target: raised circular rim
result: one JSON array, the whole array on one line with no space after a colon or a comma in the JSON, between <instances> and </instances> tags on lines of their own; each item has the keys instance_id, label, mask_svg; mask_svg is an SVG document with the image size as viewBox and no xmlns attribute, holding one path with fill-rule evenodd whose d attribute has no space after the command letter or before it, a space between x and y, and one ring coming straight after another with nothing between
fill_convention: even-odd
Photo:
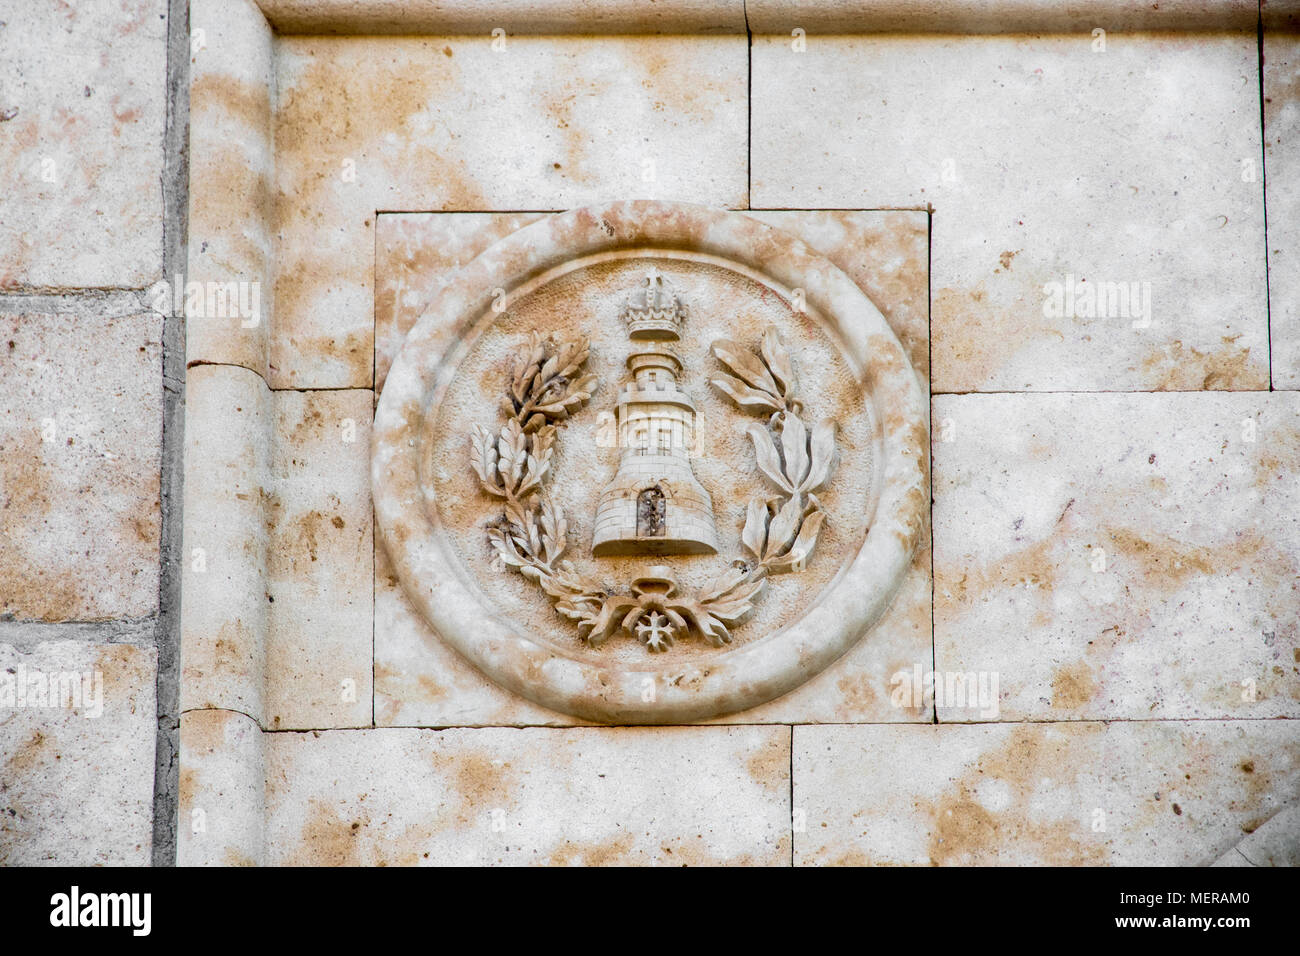
<instances>
[{"instance_id":1,"label":"raised circular rim","mask_svg":"<svg viewBox=\"0 0 1300 956\"><path fill-rule=\"evenodd\" d=\"M807 681L847 652L887 610L909 566L928 507L928 423L923 392L904 349L878 309L848 276L797 238L745 215L687 203L639 200L586 207L544 218L498 241L458 271L409 332L388 375L377 408L372 437L371 477L377 526L405 593L438 636L495 683L547 708L595 722L649 724L684 723L722 716L767 702ZM823 318L873 406L883 457L875 512L861 547L800 618L773 633L699 663L678 661L662 666L596 665L537 640L507 613L486 603L437 524L433 491L420 486L421 428L430 397L456 373L455 347L502 295L570 260L604 252L655 248L702 253L737 262L789 289L803 289L806 303Z\"/></svg>"}]
</instances>

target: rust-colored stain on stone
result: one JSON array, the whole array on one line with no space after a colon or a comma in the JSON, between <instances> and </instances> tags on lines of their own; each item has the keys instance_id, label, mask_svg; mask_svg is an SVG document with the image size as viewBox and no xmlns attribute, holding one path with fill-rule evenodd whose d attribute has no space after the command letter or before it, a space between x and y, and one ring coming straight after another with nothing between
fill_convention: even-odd
<instances>
[{"instance_id":1,"label":"rust-colored stain on stone","mask_svg":"<svg viewBox=\"0 0 1300 956\"><path fill-rule=\"evenodd\" d=\"M1221 337L1221 345L1205 351L1176 340L1152 350L1140 363L1148 387L1154 390L1197 390L1262 388L1267 386L1267 365L1251 359L1251 348L1236 345L1239 335Z\"/></svg>"},{"instance_id":2,"label":"rust-colored stain on stone","mask_svg":"<svg viewBox=\"0 0 1300 956\"><path fill-rule=\"evenodd\" d=\"M157 608L161 426L155 411L161 401L161 317L147 313L117 317L29 314L0 317L0 513L5 532L0 541L0 617L57 621L146 616Z\"/></svg>"},{"instance_id":3,"label":"rust-colored stain on stone","mask_svg":"<svg viewBox=\"0 0 1300 956\"><path fill-rule=\"evenodd\" d=\"M1033 726L1017 727L1006 743L985 754L954 783L952 795L940 799L931 805L933 824L929 846L930 862L939 865L977 865L994 861L1009 849L1027 844L1034 858L1048 865L1095 865L1105 861L1105 850L1096 837L1075 820L1045 820L1031 809L1035 792L1048 766L1067 776L1087 771L1094 758L1069 752L1077 747L1088 748L1101 730L1093 725L1083 739L1073 738L1067 743L1046 740ZM984 780L996 781L1008 789L1010 800L1005 809L990 810L972 795Z\"/></svg>"},{"instance_id":4,"label":"rust-colored stain on stone","mask_svg":"<svg viewBox=\"0 0 1300 956\"><path fill-rule=\"evenodd\" d=\"M1058 668L1055 672L1051 685L1051 703L1053 708L1071 709L1082 707L1090 702L1098 690L1091 668L1086 662L1080 662L1075 664Z\"/></svg>"}]
</instances>

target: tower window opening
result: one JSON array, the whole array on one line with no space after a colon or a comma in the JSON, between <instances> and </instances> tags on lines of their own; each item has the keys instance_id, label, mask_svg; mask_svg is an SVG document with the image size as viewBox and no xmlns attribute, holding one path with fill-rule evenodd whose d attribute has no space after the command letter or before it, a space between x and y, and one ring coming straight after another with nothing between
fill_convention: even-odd
<instances>
[{"instance_id":1,"label":"tower window opening","mask_svg":"<svg viewBox=\"0 0 1300 956\"><path fill-rule=\"evenodd\" d=\"M637 501L637 537L663 537L666 531L665 514L665 501L663 493L657 485L640 491Z\"/></svg>"}]
</instances>

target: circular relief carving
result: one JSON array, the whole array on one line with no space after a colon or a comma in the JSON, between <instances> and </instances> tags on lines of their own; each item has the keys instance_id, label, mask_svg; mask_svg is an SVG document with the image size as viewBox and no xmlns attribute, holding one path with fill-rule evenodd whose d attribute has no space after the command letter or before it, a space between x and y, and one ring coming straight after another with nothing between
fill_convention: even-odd
<instances>
[{"instance_id":1,"label":"circular relief carving","mask_svg":"<svg viewBox=\"0 0 1300 956\"><path fill-rule=\"evenodd\" d=\"M669 723L706 719L757 705L797 687L845 653L885 611L910 563L927 507L927 427L922 391L900 344L876 308L847 276L793 237L740 214L675 203L627 202L561 213L507 236L457 273L409 334L388 376L375 418L372 475L378 527L403 588L435 632L492 680L540 704L590 720L624 723Z\"/></svg>"}]
</instances>

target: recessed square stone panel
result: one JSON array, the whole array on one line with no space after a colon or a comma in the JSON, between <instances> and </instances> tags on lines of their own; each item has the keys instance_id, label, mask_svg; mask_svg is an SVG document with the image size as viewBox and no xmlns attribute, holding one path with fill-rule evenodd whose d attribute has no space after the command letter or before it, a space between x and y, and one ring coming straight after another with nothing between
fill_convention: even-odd
<instances>
[{"instance_id":1,"label":"recessed square stone panel","mask_svg":"<svg viewBox=\"0 0 1300 956\"><path fill-rule=\"evenodd\" d=\"M1253 29L1239 34L1106 34L1103 49L1089 32L1052 36L807 36L801 52L790 37L755 37L753 51L753 205L760 207L873 207L927 204L933 206L933 381L935 391L1260 389L1269 386L1256 36Z\"/></svg>"},{"instance_id":2,"label":"recessed square stone panel","mask_svg":"<svg viewBox=\"0 0 1300 956\"><path fill-rule=\"evenodd\" d=\"M54 621L141 617L154 613L158 607L160 420L162 398L161 317L153 313L108 316L36 313L0 315L0 541L0 617Z\"/></svg>"},{"instance_id":3,"label":"recessed square stone panel","mask_svg":"<svg viewBox=\"0 0 1300 956\"><path fill-rule=\"evenodd\" d=\"M1300 716L1300 479L1293 464L1300 456L1300 394L1276 392L1255 394L937 396L934 401L935 662L937 674L996 677L1001 709L990 715L958 693L938 710L942 721L1271 717Z\"/></svg>"},{"instance_id":4,"label":"recessed square stone panel","mask_svg":"<svg viewBox=\"0 0 1300 956\"><path fill-rule=\"evenodd\" d=\"M4 183L4 214L0 224L0 289L142 288L162 274L163 202L161 187L166 99L166 0L123 0L119 3L28 3L8 5L0 27L0 178Z\"/></svg>"},{"instance_id":5,"label":"recessed square stone panel","mask_svg":"<svg viewBox=\"0 0 1300 956\"><path fill-rule=\"evenodd\" d=\"M572 722L572 718L536 706L484 679L434 635L411 607L381 547L376 558L376 721L381 725L551 724ZM929 549L919 549L901 592L883 621L864 642L812 683L761 708L726 717L722 721L867 720L879 721L929 719L922 705L897 707L891 702L890 679L896 672L931 666ZM803 238L842 268L880 303L923 376L927 358L927 216L922 212L788 211L754 215ZM509 232L539 218L541 214L446 214L387 214L379 216L377 279L377 369L383 378L395 347L460 265Z\"/></svg>"},{"instance_id":6,"label":"recessed square stone panel","mask_svg":"<svg viewBox=\"0 0 1300 956\"><path fill-rule=\"evenodd\" d=\"M403 729L270 735L267 740L267 843L269 864L303 865L788 865L790 857L789 729L779 727L653 729L493 729L440 731Z\"/></svg>"},{"instance_id":7,"label":"recessed square stone panel","mask_svg":"<svg viewBox=\"0 0 1300 956\"><path fill-rule=\"evenodd\" d=\"M793 733L795 863L807 865L1208 865L1277 813L1300 783L1300 746L1288 721L1193 721L1189 722L1029 723L1020 725L795 727Z\"/></svg>"},{"instance_id":8,"label":"recessed square stone panel","mask_svg":"<svg viewBox=\"0 0 1300 956\"><path fill-rule=\"evenodd\" d=\"M0 865L123 866L149 865L151 854L156 717L155 702L156 659L154 649L122 644L61 641L39 643L28 652L0 643Z\"/></svg>"},{"instance_id":9,"label":"recessed square stone panel","mask_svg":"<svg viewBox=\"0 0 1300 956\"><path fill-rule=\"evenodd\" d=\"M624 202L549 216L497 243L458 273L408 335L386 382L376 415L371 474L378 524L403 591L440 636L494 681L546 707L605 722L690 722L763 704L802 683L845 653L887 610L915 553L927 496L926 412L912 365L881 314L843 272L788 235L741 215L672 203ZM602 415L580 414L602 384L619 386ZM502 516L483 523L483 503L495 498ZM747 437L758 464L744 464Z\"/></svg>"}]
</instances>

